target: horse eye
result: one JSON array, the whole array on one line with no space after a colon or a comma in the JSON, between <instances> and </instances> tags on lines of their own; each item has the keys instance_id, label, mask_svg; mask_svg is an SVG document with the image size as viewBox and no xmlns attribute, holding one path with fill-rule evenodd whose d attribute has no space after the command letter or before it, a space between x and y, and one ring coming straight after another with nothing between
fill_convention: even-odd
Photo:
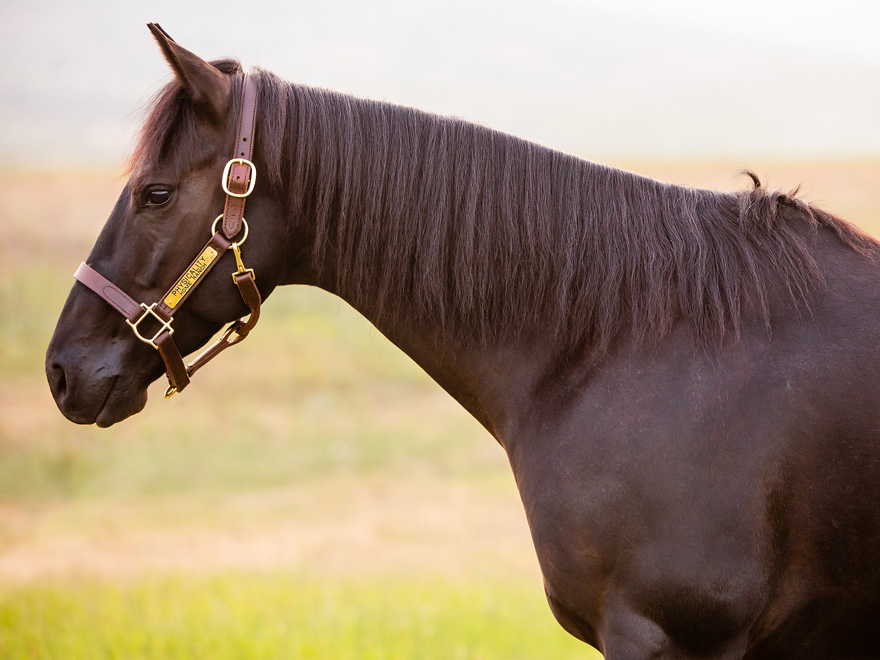
<instances>
[{"instance_id":1,"label":"horse eye","mask_svg":"<svg viewBox=\"0 0 880 660\"><path fill-rule=\"evenodd\" d=\"M147 193L146 198L145 206L161 206L167 203L171 197L171 191L164 189L154 189L156 190L151 190Z\"/></svg>"}]
</instances>

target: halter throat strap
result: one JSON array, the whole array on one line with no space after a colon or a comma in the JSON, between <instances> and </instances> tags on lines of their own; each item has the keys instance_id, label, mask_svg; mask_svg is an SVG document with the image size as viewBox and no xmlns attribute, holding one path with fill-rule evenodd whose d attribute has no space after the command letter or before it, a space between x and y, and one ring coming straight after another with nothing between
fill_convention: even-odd
<instances>
[{"instance_id":1,"label":"halter throat strap","mask_svg":"<svg viewBox=\"0 0 880 660\"><path fill-rule=\"evenodd\" d=\"M243 81L242 104L237 129L234 155L224 169L220 184L227 195L223 214L217 217L212 227L212 237L164 295L151 304L139 303L122 289L87 264L82 263L73 276L120 313L139 339L157 350L164 362L169 383L166 398L184 389L195 372L225 349L242 341L254 326L259 318L261 299L253 270L245 267L241 255L241 246L247 237L247 224L244 218L245 202L256 184L256 168L252 162L258 93L255 79L246 73ZM214 343L189 364L185 364L173 337L173 316L229 248L234 251L238 271L232 274L233 281L250 312L249 316L233 322ZM148 332L144 329L157 324L159 329ZM236 241L243 228L244 237Z\"/></svg>"}]
</instances>

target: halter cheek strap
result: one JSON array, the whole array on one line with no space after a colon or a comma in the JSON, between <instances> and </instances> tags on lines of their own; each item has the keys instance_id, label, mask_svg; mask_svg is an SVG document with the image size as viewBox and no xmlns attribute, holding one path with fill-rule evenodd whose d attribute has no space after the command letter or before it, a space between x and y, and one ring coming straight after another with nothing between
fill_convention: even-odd
<instances>
[{"instance_id":1,"label":"halter cheek strap","mask_svg":"<svg viewBox=\"0 0 880 660\"><path fill-rule=\"evenodd\" d=\"M227 195L223 214L217 217L212 227L212 237L166 293L150 305L140 303L84 262L73 276L119 312L138 338L159 351L165 365L169 383L166 398L184 389L195 372L225 349L242 341L259 319L261 299L253 270L245 267L241 255L241 246L247 238L248 228L243 214L246 199L253 191L256 181L256 169L252 161L257 103L257 87L254 79L245 74L243 88L242 107L238 125L234 158L226 164L220 184ZM233 250L238 268L232 278L243 300L250 310L250 316L234 321L213 344L189 364L185 364L173 338L173 315L228 249ZM154 327L158 323L158 329L146 332L148 324ZM245 233L240 240L234 241L243 228Z\"/></svg>"}]
</instances>

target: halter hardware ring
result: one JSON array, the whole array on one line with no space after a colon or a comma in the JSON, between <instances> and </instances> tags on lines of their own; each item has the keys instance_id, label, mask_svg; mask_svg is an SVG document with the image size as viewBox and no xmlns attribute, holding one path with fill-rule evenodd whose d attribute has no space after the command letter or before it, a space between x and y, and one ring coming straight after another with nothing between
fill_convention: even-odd
<instances>
[{"instance_id":1,"label":"halter hardware ring","mask_svg":"<svg viewBox=\"0 0 880 660\"><path fill-rule=\"evenodd\" d=\"M244 229L244 234L243 238L239 241L232 245L238 245L239 247L244 244L247 239L249 231L248 225L244 217L241 218ZM211 228L211 235L216 234L217 230L217 223L225 216L220 213L214 221Z\"/></svg>"},{"instance_id":2,"label":"halter hardware ring","mask_svg":"<svg viewBox=\"0 0 880 660\"><path fill-rule=\"evenodd\" d=\"M221 185L224 192L231 197L242 198L248 197L252 192L255 186L256 178L256 167L252 161L242 158L232 158L226 165L223 171ZM228 179L232 165L236 163L247 165L250 169L248 187L246 193L235 193L231 191L228 186Z\"/></svg>"},{"instance_id":3,"label":"halter hardware ring","mask_svg":"<svg viewBox=\"0 0 880 660\"><path fill-rule=\"evenodd\" d=\"M126 322L133 330L138 339L159 351L159 348L155 341L163 332L167 331L170 335L174 333L174 328L170 325L173 321L173 317L165 320L154 311L158 303L154 303L148 306L144 303L139 303L144 312L134 323L126 318ZM148 316L152 316L160 322L161 326L151 338L144 337L140 332L138 327Z\"/></svg>"}]
</instances>

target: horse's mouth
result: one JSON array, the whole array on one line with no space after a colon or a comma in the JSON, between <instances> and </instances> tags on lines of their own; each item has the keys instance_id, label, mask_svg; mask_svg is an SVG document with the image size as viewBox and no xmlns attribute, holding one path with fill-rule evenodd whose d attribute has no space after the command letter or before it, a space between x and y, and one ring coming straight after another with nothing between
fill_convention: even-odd
<instances>
[{"instance_id":1,"label":"horse's mouth","mask_svg":"<svg viewBox=\"0 0 880 660\"><path fill-rule=\"evenodd\" d=\"M119 378L115 378L106 396L93 421L99 428L107 428L143 410L147 403L148 393L146 388L133 391L129 388L120 387Z\"/></svg>"},{"instance_id":2,"label":"horse's mouth","mask_svg":"<svg viewBox=\"0 0 880 660\"><path fill-rule=\"evenodd\" d=\"M48 370L49 381L53 396L59 409L66 418L75 423L85 425L95 424L101 428L106 428L143 410L147 402L148 394L146 388L116 376L93 382L83 392L71 386L66 373L59 365L54 364Z\"/></svg>"},{"instance_id":3,"label":"horse's mouth","mask_svg":"<svg viewBox=\"0 0 880 660\"><path fill-rule=\"evenodd\" d=\"M129 388L120 387L120 379L116 376L108 389L106 396L92 422L100 428L107 428L143 410L147 402L148 394L145 388L132 393Z\"/></svg>"}]
</instances>

